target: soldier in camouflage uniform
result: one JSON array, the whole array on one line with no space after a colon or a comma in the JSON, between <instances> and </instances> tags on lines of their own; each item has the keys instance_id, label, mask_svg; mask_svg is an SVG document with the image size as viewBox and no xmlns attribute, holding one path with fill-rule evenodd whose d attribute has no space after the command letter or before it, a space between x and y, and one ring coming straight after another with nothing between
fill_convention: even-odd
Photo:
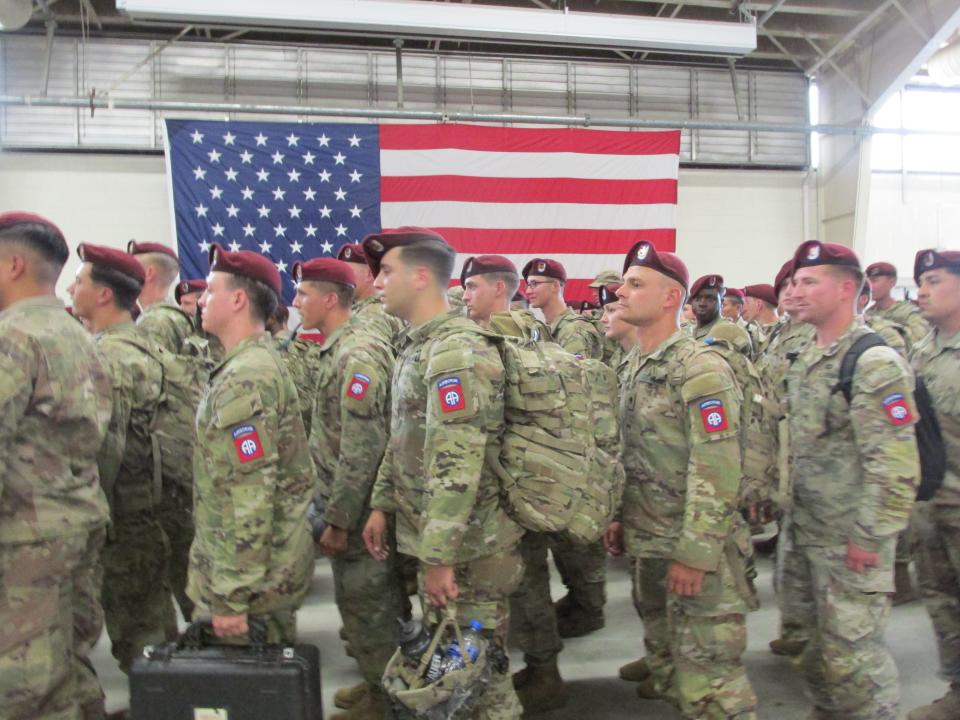
<instances>
[{"instance_id":1,"label":"soldier in camouflage uniform","mask_svg":"<svg viewBox=\"0 0 960 720\"><path fill-rule=\"evenodd\" d=\"M293 642L296 637L295 614L310 586L314 555L306 514L314 491L315 475L293 382L264 327L279 298L283 284L274 264L256 252L229 253L217 245L212 246L208 287L200 301L204 329L220 338L228 355L213 373L197 414L197 442L194 455L196 532L190 555L188 593L197 605L195 616L212 616L213 630L219 637L234 638L248 635L250 618L256 617L266 624L269 642Z\"/></svg>"},{"instance_id":2,"label":"soldier in camouflage uniform","mask_svg":"<svg viewBox=\"0 0 960 720\"><path fill-rule=\"evenodd\" d=\"M109 510L98 480L96 457L111 415L110 383L87 333L55 297L55 285L70 252L61 232L50 221L30 213L0 213L0 459L0 574L3 600L0 604L0 717L16 720L101 720L104 715L103 693L88 655L103 630L97 567Z\"/></svg>"},{"instance_id":3,"label":"soldier in camouflage uniform","mask_svg":"<svg viewBox=\"0 0 960 720\"><path fill-rule=\"evenodd\" d=\"M168 543L158 518L160 492L154 467L154 451L150 436L152 422L163 393L163 369L157 359L142 348L143 338L138 334L131 315L144 280L144 270L135 257L114 249L82 243L77 251L82 263L70 288L76 315L86 321L112 381L113 412L107 437L99 457L100 479L111 508L111 528L102 556L103 573L102 600L112 653L125 674L145 647L176 639L177 627L170 586L167 581Z\"/></svg>"},{"instance_id":4,"label":"soldier in camouflage uniform","mask_svg":"<svg viewBox=\"0 0 960 720\"><path fill-rule=\"evenodd\" d=\"M619 312L620 307L615 293L619 286L613 290L602 288L600 292L600 300L603 307L601 321L605 329L605 337L618 342L619 350L611 359L611 365L617 373L620 387L625 382L627 369L630 355L637 346L639 341L636 327L624 321Z\"/></svg>"},{"instance_id":5,"label":"soldier in camouflage uniform","mask_svg":"<svg viewBox=\"0 0 960 720\"><path fill-rule=\"evenodd\" d=\"M631 354L621 395L621 418L627 481L620 515L604 535L607 548L613 555L628 554L633 564L634 603L643 621L646 662L635 664L649 674L637 689L641 697L660 697L675 702L686 718L755 718L756 699L740 660L746 646L746 614L756 603L746 579L746 561L752 552L748 529L737 510L741 491L740 428L741 393L731 369L719 354L679 329L678 318L687 291L687 267L673 253L659 253L650 242L641 241L632 248L625 261L623 286L617 291L622 319L638 328L639 345Z\"/></svg>"},{"instance_id":6,"label":"soldier in camouflage uniform","mask_svg":"<svg viewBox=\"0 0 960 720\"><path fill-rule=\"evenodd\" d=\"M387 529L390 515L395 517L398 549L419 559L421 600L428 617L435 619L433 608L450 607L461 626L475 619L483 624L485 634L493 640L487 660L495 662L493 677L473 715L479 719L520 718L521 709L503 653L509 618L508 598L522 580L523 564L518 547L523 531L506 513L501 504L498 477L486 459L487 452L499 453L500 437L504 429L504 368L497 348L477 331L476 324L449 308L445 294L455 261L455 251L437 234L420 228L401 228L365 238L364 246L387 312L410 322L402 338L393 380L390 440L374 486L371 515L364 532L364 540L374 558L388 558Z\"/></svg>"},{"instance_id":7,"label":"soldier in camouflage uniform","mask_svg":"<svg viewBox=\"0 0 960 720\"><path fill-rule=\"evenodd\" d=\"M713 274L698 278L691 287L690 292L691 303L697 324L688 330L696 340L703 340L717 333L717 325L724 324L724 336L730 338L732 344L748 358L754 357L754 348L751 336L747 331L723 317L721 313L722 302L725 294L724 281L721 276Z\"/></svg>"},{"instance_id":8,"label":"soldier in camouflage uniform","mask_svg":"<svg viewBox=\"0 0 960 720\"><path fill-rule=\"evenodd\" d=\"M397 337L404 327L403 320L384 312L382 297L377 292L374 287L374 277L367 262L362 243L344 245L339 251L337 259L348 263L355 274L357 287L354 296L353 314L362 319L364 325L381 337L385 342L395 347Z\"/></svg>"},{"instance_id":9,"label":"soldier in camouflage uniform","mask_svg":"<svg viewBox=\"0 0 960 720\"><path fill-rule=\"evenodd\" d=\"M178 283L174 291L174 298L176 303L185 314L192 319L197 318L199 299L206 287L206 281L202 279L195 279L193 280L185 280Z\"/></svg>"},{"instance_id":10,"label":"soldier in camouflage uniform","mask_svg":"<svg viewBox=\"0 0 960 720\"><path fill-rule=\"evenodd\" d=\"M814 718L854 720L894 720L897 716L899 693L896 668L883 640L883 633L889 616L896 537L906 526L920 476L915 432L916 412L913 396L913 375L905 360L890 348L881 346L865 350L856 364L849 402L837 386L842 358L858 339L871 331L853 314L863 277L857 258L848 247L808 240L795 253L794 300L798 318L816 328L816 339L800 353L787 375L787 400L794 498L784 541L795 549L794 578L799 594L800 620L810 637L801 662L814 704Z\"/></svg>"},{"instance_id":11,"label":"soldier in camouflage uniform","mask_svg":"<svg viewBox=\"0 0 960 720\"><path fill-rule=\"evenodd\" d=\"M217 338L203 331L200 322L198 301L206 287L206 281L202 279L180 281L176 287L174 293L175 299L183 312L189 315L193 326L193 333L186 338L181 349L181 353L194 358L209 370L220 364L224 354L222 345Z\"/></svg>"},{"instance_id":12,"label":"soldier in camouflage uniform","mask_svg":"<svg viewBox=\"0 0 960 720\"><path fill-rule=\"evenodd\" d=\"M913 348L911 359L914 369L924 381L932 399L946 449L947 466L943 484L931 500L917 503L911 521L916 542L913 547L920 589L932 621L936 637L942 678L951 684L944 698L911 711L907 720L954 720L960 716L960 557L957 552L960 547L960 252L930 250L917 252L913 276L919 288L918 300L921 313L934 329Z\"/></svg>"},{"instance_id":13,"label":"soldier in camouflage uniform","mask_svg":"<svg viewBox=\"0 0 960 720\"><path fill-rule=\"evenodd\" d=\"M896 286L898 275L896 267L886 262L876 262L867 267L866 273L871 289L874 302L867 312L868 322L876 318L884 318L898 324L906 329L906 337L909 350L923 339L930 330L930 326L921 315L917 307L907 299L896 301L891 296L892 289Z\"/></svg>"},{"instance_id":14,"label":"soldier in camouflage uniform","mask_svg":"<svg viewBox=\"0 0 960 720\"><path fill-rule=\"evenodd\" d=\"M886 343L904 357L908 356L906 328L882 316L865 317L864 313L865 309L871 302L871 291L869 283L865 282L858 297L857 306L857 314L872 330L880 335Z\"/></svg>"},{"instance_id":15,"label":"soldier in camouflage uniform","mask_svg":"<svg viewBox=\"0 0 960 720\"><path fill-rule=\"evenodd\" d=\"M608 298L616 299L613 294L622 283L622 277L618 271L603 271L597 275L589 287L598 293L598 308L585 315L595 326L602 337L602 361L616 371L618 359L622 351L620 343L606 335L606 329L602 322L604 304L601 291L606 289Z\"/></svg>"},{"instance_id":16,"label":"soldier in camouflage uniform","mask_svg":"<svg viewBox=\"0 0 960 720\"><path fill-rule=\"evenodd\" d=\"M388 537L389 556L383 564L369 556L361 535L370 511L370 495L387 440L390 388L393 366L392 348L351 312L355 275L347 263L329 258L318 258L292 266L298 292L293 305L299 310L305 324L322 332L325 339L317 354L315 390L311 405L314 418L309 445L319 479L315 499L326 525L319 542L322 552L331 557L336 600L350 645L365 680L360 686L337 691L335 703L350 710L334 717L346 719L382 718L386 707L379 683L386 665L398 645L397 620L401 613L400 590L395 567L395 539Z\"/></svg>"},{"instance_id":17,"label":"soldier in camouflage uniform","mask_svg":"<svg viewBox=\"0 0 960 720\"><path fill-rule=\"evenodd\" d=\"M777 294L773 285L767 284L755 284L744 287L744 307L742 318L747 324L747 329L754 341L754 361L758 360L763 353L769 341L771 332L777 324L779 319L777 309L779 304Z\"/></svg>"}]
</instances>

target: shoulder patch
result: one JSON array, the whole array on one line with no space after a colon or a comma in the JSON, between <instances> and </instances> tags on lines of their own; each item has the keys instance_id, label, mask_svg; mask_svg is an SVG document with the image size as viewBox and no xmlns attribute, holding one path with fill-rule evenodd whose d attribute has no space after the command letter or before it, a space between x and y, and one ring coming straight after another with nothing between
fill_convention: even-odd
<instances>
[{"instance_id":1,"label":"shoulder patch","mask_svg":"<svg viewBox=\"0 0 960 720\"><path fill-rule=\"evenodd\" d=\"M466 399L460 378L456 376L445 378L437 382L437 389L439 397L441 411L444 413L455 412L466 408Z\"/></svg>"},{"instance_id":2,"label":"shoulder patch","mask_svg":"<svg viewBox=\"0 0 960 720\"><path fill-rule=\"evenodd\" d=\"M365 374L357 372L353 374L351 381L346 393L347 397L358 400L363 400L371 382L371 378Z\"/></svg>"},{"instance_id":3,"label":"shoulder patch","mask_svg":"<svg viewBox=\"0 0 960 720\"><path fill-rule=\"evenodd\" d=\"M892 425L898 426L908 424L914 419L905 398L903 394L899 393L894 393L884 398L882 402L883 406Z\"/></svg>"},{"instance_id":4,"label":"shoulder patch","mask_svg":"<svg viewBox=\"0 0 960 720\"><path fill-rule=\"evenodd\" d=\"M238 458L241 463L245 463L262 457L264 453L262 444L255 426L253 425L243 425L234 429L232 433Z\"/></svg>"},{"instance_id":5,"label":"shoulder patch","mask_svg":"<svg viewBox=\"0 0 960 720\"><path fill-rule=\"evenodd\" d=\"M707 433L719 432L727 429L728 427L724 406L722 401L718 399L712 399L701 402L699 405L704 428Z\"/></svg>"}]
</instances>

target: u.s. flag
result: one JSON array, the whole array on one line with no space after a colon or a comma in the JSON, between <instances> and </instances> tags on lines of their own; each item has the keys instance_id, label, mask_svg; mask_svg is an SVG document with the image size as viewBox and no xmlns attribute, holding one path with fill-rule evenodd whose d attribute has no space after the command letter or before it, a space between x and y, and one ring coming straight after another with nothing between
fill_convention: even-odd
<instances>
[{"instance_id":1,"label":"u.s. flag","mask_svg":"<svg viewBox=\"0 0 960 720\"><path fill-rule=\"evenodd\" d=\"M568 273L567 299L593 299L586 286L599 271L620 269L627 249L641 238L652 241L659 249L674 250L680 131L614 131L513 128L450 124L324 124L167 120L167 158L175 225L184 278L206 276L210 244L260 252L274 261L285 283L285 298L289 303L294 289L290 273L294 261L320 256L336 256L340 247L381 229L408 225L432 228L442 234L458 251L459 262L474 254L508 255L520 269L532 257L551 257L563 263Z\"/></svg>"}]
</instances>

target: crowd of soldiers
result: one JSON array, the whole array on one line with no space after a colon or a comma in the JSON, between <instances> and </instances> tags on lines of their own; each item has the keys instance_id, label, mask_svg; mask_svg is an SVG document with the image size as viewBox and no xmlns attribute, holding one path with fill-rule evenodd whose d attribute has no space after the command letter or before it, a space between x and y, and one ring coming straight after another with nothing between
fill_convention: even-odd
<instances>
[{"instance_id":1,"label":"crowd of soldiers","mask_svg":"<svg viewBox=\"0 0 960 720\"><path fill-rule=\"evenodd\" d=\"M463 624L479 620L498 661L473 714L480 718L516 718L564 706L569 694L557 666L563 640L603 628L607 554L628 557L646 655L619 669L641 697L671 702L686 718L756 718L758 701L743 665L747 614L757 607L751 528L776 519L780 527L776 561L782 629L771 650L798 657L817 719L894 720L899 706L897 671L882 638L895 591L908 596L911 556L935 630L943 675L952 684L944 698L911 712L911 720L960 718L960 252L923 250L915 258L918 304L892 299L898 271L886 262L862 268L849 248L817 241L804 242L770 283L731 289L714 273L691 282L683 260L642 240L629 249L622 267L596 276L597 312L580 314L564 303L565 269L556 259L534 258L520 271L505 257L484 254L464 261L456 302L448 295L457 253L438 233L417 227L384 230L329 257L297 262L292 269L302 326L322 332L322 344L289 333L276 265L257 253L211 248L207 280L178 281L178 256L164 245L131 241L126 251L84 243L76 249L82 262L70 287L72 319L54 293L69 252L63 233L45 217L15 212L0 217L0 718L103 719L104 696L88 656L105 623L113 653L124 672L145 647L177 637L177 617L208 620L216 637L243 643L256 619L274 643L296 640L296 614L310 588L316 553L330 557L343 637L364 681L334 694L342 719L382 718L389 710L379 681L398 642L397 619L411 617L410 593L418 593L426 618L445 607ZM507 326L534 342L555 342L576 359L604 361L618 377L620 457L627 479L621 503L601 540L584 544L565 535L527 530L513 518L494 466L505 427L505 369L496 340ZM190 482L173 482L162 472L157 414L184 364L202 371L203 384L184 444ZM947 449L947 477L932 501L913 502L921 470L916 438L915 376L929 389ZM842 359L860 338L875 330L886 342L861 353L848 391L838 383ZM777 461L765 479L748 469L750 453L768 445ZM568 591L557 603L550 598L550 554ZM510 675L504 651L508 639L523 651L524 667ZM765 408L779 424L771 431L754 425L747 407Z\"/></svg>"}]
</instances>

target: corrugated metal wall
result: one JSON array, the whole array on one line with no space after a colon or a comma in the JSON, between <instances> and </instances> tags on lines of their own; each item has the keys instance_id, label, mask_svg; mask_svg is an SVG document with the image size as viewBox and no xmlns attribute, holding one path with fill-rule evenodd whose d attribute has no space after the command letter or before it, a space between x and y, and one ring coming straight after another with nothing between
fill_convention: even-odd
<instances>
[{"instance_id":1,"label":"corrugated metal wall","mask_svg":"<svg viewBox=\"0 0 960 720\"><path fill-rule=\"evenodd\" d=\"M753 71L737 72L742 118L738 118L729 71L661 66L456 56L404 53L404 109L547 115L585 114L624 118L775 122L802 125L808 123L807 80L800 74ZM178 101L308 105L368 109L394 109L397 103L395 54L384 51L360 51L190 42L169 46L110 93L114 97ZM178 114L149 111L98 110L91 119L89 111L68 108L0 107L0 145L11 147L126 149L162 149L162 116ZM92 88L103 93L158 47L158 42L56 39L47 95L54 97L88 96ZM684 131L681 161L722 165L808 166L810 160L806 134L707 130ZM11 36L0 39L0 94L38 96L42 86L45 44L40 37ZM190 113L194 116L221 118L221 113Z\"/></svg>"}]
</instances>

